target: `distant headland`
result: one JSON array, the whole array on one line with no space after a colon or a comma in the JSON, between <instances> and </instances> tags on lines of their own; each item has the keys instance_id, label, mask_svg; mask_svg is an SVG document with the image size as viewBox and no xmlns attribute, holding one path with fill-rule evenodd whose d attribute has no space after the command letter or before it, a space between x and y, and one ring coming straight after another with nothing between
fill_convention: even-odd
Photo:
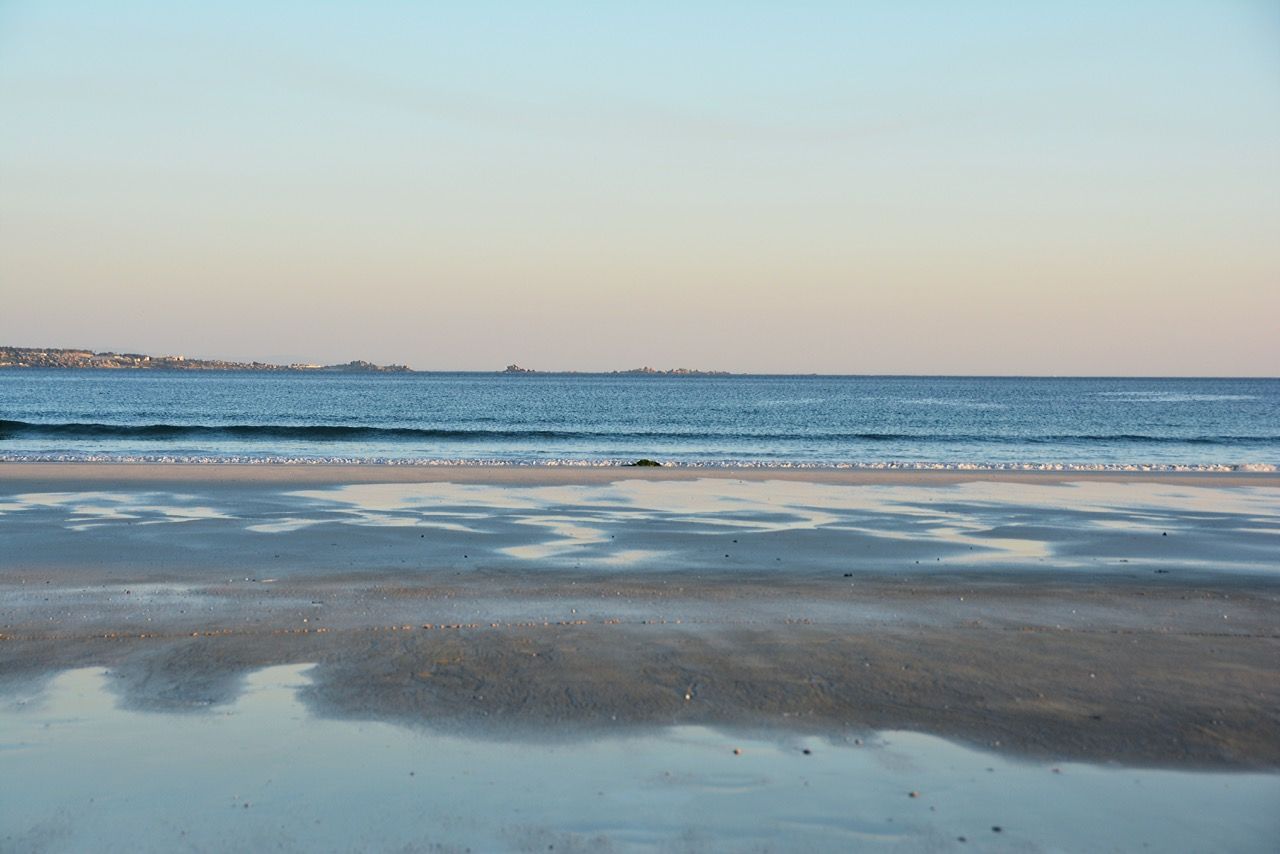
<instances>
[{"instance_id":1,"label":"distant headland","mask_svg":"<svg viewBox=\"0 0 1280 854\"><path fill-rule=\"evenodd\" d=\"M361 359L339 364L242 362L218 359L202 359L179 355L155 355L68 348L39 348L6 346L0 345L0 369L125 370L146 370L308 373L418 373L405 364L378 365ZM633 369L601 372L567 371L541 371L512 364L497 373L512 375L539 374L583 374L675 376L731 376L731 372L680 368L662 370L647 366Z\"/></svg>"},{"instance_id":2,"label":"distant headland","mask_svg":"<svg viewBox=\"0 0 1280 854\"><path fill-rule=\"evenodd\" d=\"M730 372L724 371L677 368L662 370L647 366L639 368L603 372L614 375L651 375L674 376L731 376ZM574 374L584 372L572 371L540 371L522 367L516 364L512 364L507 366L502 373L509 374L564 373Z\"/></svg>"},{"instance_id":3,"label":"distant headland","mask_svg":"<svg viewBox=\"0 0 1280 854\"><path fill-rule=\"evenodd\" d=\"M199 359L178 355L157 356L135 353L98 352L82 349L28 348L0 346L0 368L33 368L121 370L244 371L267 372L396 373L410 372L410 368L404 365L379 365L360 360L331 365L297 363L285 365L259 362L241 362L211 359Z\"/></svg>"}]
</instances>

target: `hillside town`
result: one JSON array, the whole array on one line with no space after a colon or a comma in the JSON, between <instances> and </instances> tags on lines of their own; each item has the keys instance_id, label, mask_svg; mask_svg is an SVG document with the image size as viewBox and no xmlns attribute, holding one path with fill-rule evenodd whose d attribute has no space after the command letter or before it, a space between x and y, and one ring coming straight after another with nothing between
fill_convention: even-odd
<instances>
[{"instance_id":1,"label":"hillside town","mask_svg":"<svg viewBox=\"0 0 1280 854\"><path fill-rule=\"evenodd\" d=\"M410 368L405 365L377 365L367 361L357 360L342 364L325 365L305 363L279 364L191 358L181 355L151 355L136 353L99 352L83 349L31 348L0 346L0 368L83 369L131 369L154 370L291 372L336 372L359 373L382 372L410 372Z\"/></svg>"}]
</instances>

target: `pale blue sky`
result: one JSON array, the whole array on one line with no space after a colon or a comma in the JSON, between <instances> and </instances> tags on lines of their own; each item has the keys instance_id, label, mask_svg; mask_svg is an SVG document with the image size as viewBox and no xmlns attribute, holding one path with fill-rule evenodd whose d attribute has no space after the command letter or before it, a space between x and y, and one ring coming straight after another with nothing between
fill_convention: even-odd
<instances>
[{"instance_id":1,"label":"pale blue sky","mask_svg":"<svg viewBox=\"0 0 1280 854\"><path fill-rule=\"evenodd\" d=\"M667 4L0 2L0 343L138 350L236 358L403 361L424 369L492 369L513 361L545 369L684 365L746 371L880 373L1280 374L1280 5L1273 2Z\"/></svg>"}]
</instances>

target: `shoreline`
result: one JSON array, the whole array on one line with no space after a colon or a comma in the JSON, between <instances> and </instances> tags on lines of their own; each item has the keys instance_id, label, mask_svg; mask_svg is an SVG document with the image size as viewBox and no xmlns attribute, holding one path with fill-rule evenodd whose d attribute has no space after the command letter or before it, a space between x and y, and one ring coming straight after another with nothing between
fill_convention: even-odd
<instances>
[{"instance_id":1,"label":"shoreline","mask_svg":"<svg viewBox=\"0 0 1280 854\"><path fill-rule=\"evenodd\" d=\"M210 483L314 484L371 483L470 483L504 485L590 485L626 480L681 481L704 479L807 482L836 485L899 485L942 486L975 482L1054 484L1073 482L1147 483L1215 487L1280 487L1280 471L1200 471L1111 469L1047 470L992 468L933 468L735 467L595 465L517 465L341 463L222 463L110 461L24 462L0 461L0 484L28 481L35 482Z\"/></svg>"}]
</instances>

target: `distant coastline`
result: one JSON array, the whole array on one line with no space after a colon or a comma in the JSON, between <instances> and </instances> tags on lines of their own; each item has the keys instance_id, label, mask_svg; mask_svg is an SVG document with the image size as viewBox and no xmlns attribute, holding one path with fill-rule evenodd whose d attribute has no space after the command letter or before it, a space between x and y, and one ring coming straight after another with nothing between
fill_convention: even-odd
<instances>
[{"instance_id":1,"label":"distant coastline","mask_svg":"<svg viewBox=\"0 0 1280 854\"><path fill-rule=\"evenodd\" d=\"M115 370L140 370L310 373L421 373L405 364L380 365L364 360L356 360L339 364L298 363L285 364L194 358L183 355L159 355L128 352L98 351L82 348L48 348L8 346L0 345L0 369ZM734 376L729 371L676 368L663 370L646 366L632 369L598 372L576 371L543 371L512 364L494 373L510 375L551 374L598 374L636 376Z\"/></svg>"},{"instance_id":2,"label":"distant coastline","mask_svg":"<svg viewBox=\"0 0 1280 854\"><path fill-rule=\"evenodd\" d=\"M284 365L270 363L188 358L182 355L152 355L137 353L98 352L84 349L32 348L0 346L0 368L32 368L82 370L151 370L340 373L404 373L412 371L407 365L378 365L361 360L329 365L298 363Z\"/></svg>"}]
</instances>

